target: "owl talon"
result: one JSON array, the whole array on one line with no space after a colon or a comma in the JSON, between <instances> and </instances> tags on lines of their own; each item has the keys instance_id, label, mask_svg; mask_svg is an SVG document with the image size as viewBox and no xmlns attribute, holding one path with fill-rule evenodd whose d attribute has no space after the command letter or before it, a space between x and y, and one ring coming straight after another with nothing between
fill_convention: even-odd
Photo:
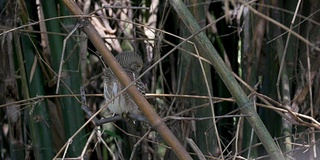
<instances>
[{"instance_id":1,"label":"owl talon","mask_svg":"<svg viewBox=\"0 0 320 160\"><path fill-rule=\"evenodd\" d=\"M147 118L143 115L138 113L139 114L131 113L127 113L127 117L129 117L131 119L135 120L149 124L150 124L150 123Z\"/></svg>"}]
</instances>

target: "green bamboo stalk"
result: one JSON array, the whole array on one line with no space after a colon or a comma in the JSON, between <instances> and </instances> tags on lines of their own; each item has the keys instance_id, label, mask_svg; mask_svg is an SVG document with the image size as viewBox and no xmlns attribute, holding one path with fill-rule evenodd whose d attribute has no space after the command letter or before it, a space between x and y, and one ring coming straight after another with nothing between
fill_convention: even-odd
<instances>
[{"instance_id":1,"label":"green bamboo stalk","mask_svg":"<svg viewBox=\"0 0 320 160\"><path fill-rule=\"evenodd\" d=\"M57 73L59 66L61 58L62 48L63 37L57 34L51 34L49 35L48 36L49 42L48 47L50 47L50 50L53 64L52 66L55 72ZM43 0L41 2L41 3L43 7L44 18L47 19L51 18L58 17L58 13L57 4L54 2L56 1L49 0L51 1ZM58 19L54 19L52 20L46 21L46 27L48 32L56 33L60 33L61 31L61 27Z\"/></svg>"},{"instance_id":2,"label":"green bamboo stalk","mask_svg":"<svg viewBox=\"0 0 320 160\"><path fill-rule=\"evenodd\" d=\"M82 78L79 60L80 62L79 52L78 39L72 36L67 40L65 51L65 55L63 58L65 62L63 69L68 76L61 78L69 88L60 85L61 93L64 94L79 94L79 89L82 83ZM84 123L84 113L81 109L80 104L74 97L65 98L61 99L62 101L63 116L65 127L65 133L67 137L71 137ZM69 147L68 155L73 157L75 156L79 156L86 142L81 138L85 136L85 131L83 130L73 139L73 143ZM77 23L75 18L65 18L61 20L64 29L60 32L63 32L69 34L74 28ZM61 16L69 16L70 14L65 5L60 1L60 12ZM75 32L72 34L79 34L79 32Z\"/></svg>"},{"instance_id":3,"label":"green bamboo stalk","mask_svg":"<svg viewBox=\"0 0 320 160\"><path fill-rule=\"evenodd\" d=\"M21 35L20 40L16 39L16 47L15 45L18 60L21 72L22 81L24 94L25 98L34 97L45 94L44 87L44 80L42 76L42 71L40 67L38 59L36 55L38 48L37 43L35 39L36 35L27 34L29 35ZM50 119L46 101L43 101L30 106L25 110L25 114L27 117L29 130L30 130L33 149L34 155L36 159L46 159L52 157L54 152L53 147L52 137L50 125ZM24 8L26 7L23 2L19 2L20 7L23 12L21 15L22 23L27 25L29 19L34 19L27 16L31 14L31 10L36 10L29 7L36 5L27 4L28 8ZM36 62L36 66L33 68L34 62ZM30 73L33 72L33 75Z\"/></svg>"},{"instance_id":4,"label":"green bamboo stalk","mask_svg":"<svg viewBox=\"0 0 320 160\"><path fill-rule=\"evenodd\" d=\"M32 106L30 106L29 110L30 112L25 115L30 115L28 118L31 128L34 124L34 129L31 133L35 134L32 136L35 143L33 143L34 152L37 159L46 159L53 156L54 152L52 146L53 148L52 137L50 127L50 119L46 101L42 101L41 103L36 103ZM33 78L31 75L33 63L36 57L34 53L34 47L31 41L28 36L22 35L21 40L22 49L24 56L27 76L26 80L30 80L32 78L32 82L28 83L29 93L31 97L35 97L38 95L45 95L44 88L44 83L40 66L38 63L35 68Z\"/></svg>"},{"instance_id":5,"label":"green bamboo stalk","mask_svg":"<svg viewBox=\"0 0 320 160\"><path fill-rule=\"evenodd\" d=\"M231 72L225 64L213 46L204 33L205 32L201 32L195 35L195 41L196 45L200 50L200 51L208 55L210 61L220 76L235 99L241 110L243 114L250 115L252 116L246 117L249 122L254 129L272 159L285 159L281 151L274 141L253 107L252 104L242 89L233 76ZM169 0L172 6L178 14L190 31L192 33L198 33L201 29L194 19L192 15L182 1L178 0Z\"/></svg>"},{"instance_id":6,"label":"green bamboo stalk","mask_svg":"<svg viewBox=\"0 0 320 160\"><path fill-rule=\"evenodd\" d=\"M78 50L75 39L71 38L68 39L66 47L64 51L65 55L62 60L63 44L64 37L57 34L50 34L48 36L51 55L53 64L53 68L56 73L59 74L60 63L63 59L62 68L62 73L66 75L60 79L65 83L60 83L59 88L59 94L74 94L79 93L79 89L82 83L81 78L81 73L77 72L79 67L79 56L77 52ZM66 138L71 137L81 126L84 122L84 116L80 106L81 104L73 97L67 97L59 99L61 106L62 113L64 125L65 134ZM69 33L70 30L69 26L73 27L76 23L74 19L64 19L60 21L58 19L46 21L47 32L62 33L63 28L69 28L65 32ZM80 137L84 137L84 131L82 131L73 139L73 143L71 143L67 152L67 157L74 157L80 155L84 145L84 141ZM44 15L45 19L51 18L58 17L58 3L55 3L55 1L41 1L43 7ZM70 14L66 10L64 5L61 3L59 4L60 8L60 16L65 16ZM61 21L63 25L59 25ZM66 61L66 59L69 55L69 57Z\"/></svg>"}]
</instances>

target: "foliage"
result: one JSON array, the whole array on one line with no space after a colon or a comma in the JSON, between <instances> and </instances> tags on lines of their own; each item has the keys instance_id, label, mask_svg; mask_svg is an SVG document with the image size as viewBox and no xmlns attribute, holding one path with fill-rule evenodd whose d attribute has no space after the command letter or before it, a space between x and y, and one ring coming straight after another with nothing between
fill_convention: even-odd
<instances>
[{"instance_id":1,"label":"foliage","mask_svg":"<svg viewBox=\"0 0 320 160\"><path fill-rule=\"evenodd\" d=\"M267 149L262 144L250 123L245 119L253 116L245 114L239 108L254 106L264 124L287 159L318 158L317 144L319 124L320 89L319 26L319 2L315 0L293 2L288 0L254 1L250 2L227 0L220 2L197 1L192 3L184 2L205 34L214 46L245 92L250 100L250 104L239 107L225 83L226 79L221 79L210 58L197 44L195 36L199 33L190 32L189 26L184 23L168 1L84 1L78 0L77 5L98 32L108 48L115 55L126 50L133 50L139 53L144 61L142 81L149 87L146 97L174 134L195 159L268 158ZM81 30L83 26L78 15L72 15L62 1L20 1L1 1L1 32L0 103L0 152L1 159L48 159L65 157L99 159L178 159L168 145L150 125L141 122L124 119L97 127L87 119L91 118L81 109L84 101L80 97L80 86L85 87L86 103L94 114L107 103L103 98L103 72L108 66L92 43ZM112 116L107 110L107 115Z\"/></svg>"}]
</instances>

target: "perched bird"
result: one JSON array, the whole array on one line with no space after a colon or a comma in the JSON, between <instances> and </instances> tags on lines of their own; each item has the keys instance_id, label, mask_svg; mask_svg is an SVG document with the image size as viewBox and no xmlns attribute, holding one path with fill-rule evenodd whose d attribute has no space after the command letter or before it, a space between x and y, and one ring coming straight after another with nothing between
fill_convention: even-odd
<instances>
[{"instance_id":1,"label":"perched bird","mask_svg":"<svg viewBox=\"0 0 320 160\"><path fill-rule=\"evenodd\" d=\"M137 53L130 51L126 51L119 54L115 57L119 64L121 65L128 76L132 81L135 81L139 75L140 72L143 66L143 62L141 58ZM123 92L120 96L113 100L108 106L109 110L113 113L123 116L128 114L129 113L137 115L141 115L141 112L135 102L131 99L130 95L126 92ZM109 67L105 72L104 83L104 97L107 102L108 102L120 92L124 88ZM145 86L139 78L134 84L142 94L145 94L146 88Z\"/></svg>"}]
</instances>

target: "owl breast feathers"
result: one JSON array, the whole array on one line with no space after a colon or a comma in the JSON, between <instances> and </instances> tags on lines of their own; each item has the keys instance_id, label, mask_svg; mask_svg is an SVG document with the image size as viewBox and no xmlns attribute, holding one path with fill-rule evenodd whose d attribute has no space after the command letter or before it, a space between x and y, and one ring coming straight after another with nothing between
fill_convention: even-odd
<instances>
[{"instance_id":1,"label":"owl breast feathers","mask_svg":"<svg viewBox=\"0 0 320 160\"><path fill-rule=\"evenodd\" d=\"M143 66L143 62L141 58L137 53L129 51L127 51L119 54L115 57L116 59L123 68L124 70L132 81L136 81L134 84L143 95L147 89L140 79L137 80L138 77L141 70ZM113 113L121 115L124 114L130 113L137 114L140 112L137 106L130 96L127 92L123 92L120 96L114 99L108 106L109 110ZM119 81L110 68L107 68L105 72L104 83L104 97L107 102L108 102L114 97L122 90L124 89L124 88Z\"/></svg>"}]
</instances>

